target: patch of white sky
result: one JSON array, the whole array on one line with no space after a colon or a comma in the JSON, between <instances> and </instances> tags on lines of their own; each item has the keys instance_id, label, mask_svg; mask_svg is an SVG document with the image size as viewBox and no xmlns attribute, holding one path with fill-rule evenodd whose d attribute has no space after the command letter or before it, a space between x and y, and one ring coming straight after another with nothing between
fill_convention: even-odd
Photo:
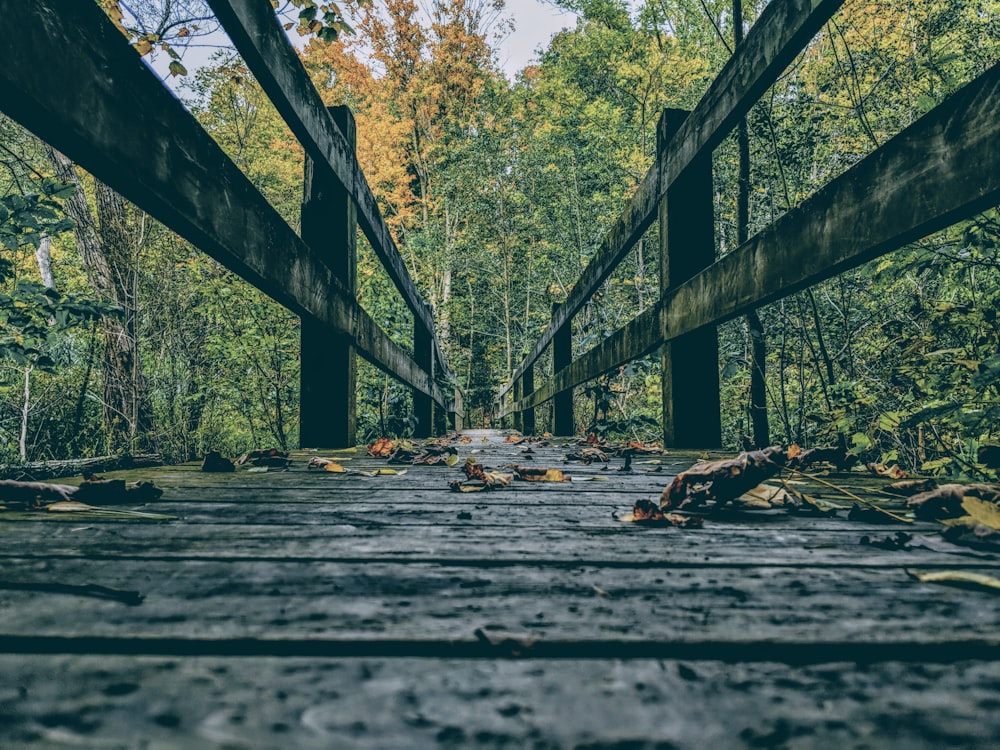
<instances>
[{"instance_id":1,"label":"patch of white sky","mask_svg":"<svg viewBox=\"0 0 1000 750\"><path fill-rule=\"evenodd\" d=\"M577 19L576 15L551 3L538 0L506 0L506 5L501 18L512 20L512 30L505 30L499 20L487 31L500 68L511 81L526 67L537 61L540 54L548 45L554 35L565 29L575 27ZM232 47L223 31L214 34L193 39L186 49L180 49L183 63L190 76L208 63L219 50ZM164 53L160 52L145 59L175 92L183 89L184 79L170 76L167 71L171 59ZM306 42L292 30L288 34L296 46L303 46Z\"/></svg>"}]
</instances>

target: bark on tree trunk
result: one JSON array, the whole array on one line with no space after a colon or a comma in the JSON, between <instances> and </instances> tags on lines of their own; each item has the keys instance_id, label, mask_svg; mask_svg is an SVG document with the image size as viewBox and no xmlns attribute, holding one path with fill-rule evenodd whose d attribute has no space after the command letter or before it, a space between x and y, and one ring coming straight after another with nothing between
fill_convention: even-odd
<instances>
[{"instance_id":1,"label":"bark on tree trunk","mask_svg":"<svg viewBox=\"0 0 1000 750\"><path fill-rule=\"evenodd\" d=\"M75 224L74 235L90 281L98 295L110 300L124 310L122 318L105 318L102 322L105 346L102 367L103 421L110 445L116 449L145 450L150 448L149 432L152 425L140 363L137 336L137 282L136 255L123 198L101 182L95 179L96 219L85 198L75 166L66 156L49 147L48 153L58 179L76 185L78 190L66 201L66 211Z\"/></svg>"}]
</instances>

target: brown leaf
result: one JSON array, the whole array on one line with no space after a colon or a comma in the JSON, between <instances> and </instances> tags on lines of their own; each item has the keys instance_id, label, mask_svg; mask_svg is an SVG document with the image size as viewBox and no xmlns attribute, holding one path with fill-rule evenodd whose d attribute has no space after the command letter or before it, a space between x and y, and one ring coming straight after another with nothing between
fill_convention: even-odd
<instances>
[{"instance_id":1,"label":"brown leaf","mask_svg":"<svg viewBox=\"0 0 1000 750\"><path fill-rule=\"evenodd\" d=\"M677 513L664 513L653 501L642 499L636 502L631 513L617 519L622 522L656 526L670 526L682 528L701 528L704 523L703 517L685 515Z\"/></svg>"},{"instance_id":2,"label":"brown leaf","mask_svg":"<svg viewBox=\"0 0 1000 750\"><path fill-rule=\"evenodd\" d=\"M928 520L937 520L962 517L965 513L962 504L965 497L973 497L993 503L1000 503L1000 487L984 484L961 485L957 484L945 484L933 490L915 495L908 500L907 506L913 509L917 518Z\"/></svg>"},{"instance_id":3,"label":"brown leaf","mask_svg":"<svg viewBox=\"0 0 1000 750\"><path fill-rule=\"evenodd\" d=\"M229 459L224 457L217 451L210 451L205 456L201 469L203 472L218 473L235 472L235 464Z\"/></svg>"},{"instance_id":4,"label":"brown leaf","mask_svg":"<svg viewBox=\"0 0 1000 750\"><path fill-rule=\"evenodd\" d=\"M372 444L368 446L368 454L373 457L384 458L389 456L396 448L396 443L388 438L381 437Z\"/></svg>"},{"instance_id":5,"label":"brown leaf","mask_svg":"<svg viewBox=\"0 0 1000 750\"><path fill-rule=\"evenodd\" d=\"M589 447L585 447L576 452L570 453L565 456L565 460L583 463L589 465L594 462L607 463L609 459L607 454L597 448Z\"/></svg>"},{"instance_id":6,"label":"brown leaf","mask_svg":"<svg viewBox=\"0 0 1000 750\"><path fill-rule=\"evenodd\" d=\"M917 494L932 491L938 487L937 482L933 479L911 479L899 481L891 484L883 488L884 491L891 494L908 497Z\"/></svg>"},{"instance_id":7,"label":"brown leaf","mask_svg":"<svg viewBox=\"0 0 1000 750\"><path fill-rule=\"evenodd\" d=\"M665 510L699 506L709 501L724 503L734 499L779 472L786 462L787 458L785 451L776 445L762 450L742 453L735 458L697 463L677 476L661 495L660 508Z\"/></svg>"},{"instance_id":8,"label":"brown leaf","mask_svg":"<svg viewBox=\"0 0 1000 750\"><path fill-rule=\"evenodd\" d=\"M127 483L121 479L109 479L96 478L82 482L73 497L75 501L97 505L133 504L152 502L160 498L163 493L162 489L158 488L150 481L145 481L134 483Z\"/></svg>"},{"instance_id":9,"label":"brown leaf","mask_svg":"<svg viewBox=\"0 0 1000 750\"><path fill-rule=\"evenodd\" d=\"M901 480L905 479L909 476L897 465L887 466L874 463L870 463L866 466L872 474L876 476L888 477L892 479Z\"/></svg>"},{"instance_id":10,"label":"brown leaf","mask_svg":"<svg viewBox=\"0 0 1000 750\"><path fill-rule=\"evenodd\" d=\"M519 466L515 468L515 474L517 478L524 481L545 482L567 482L571 481L571 477L564 474L561 470L548 468L534 467L525 467Z\"/></svg>"},{"instance_id":11,"label":"brown leaf","mask_svg":"<svg viewBox=\"0 0 1000 750\"><path fill-rule=\"evenodd\" d=\"M249 463L257 467L266 467L285 468L291 463L288 453L272 448L270 449L258 449L250 451L240 457L235 461L236 465L244 465Z\"/></svg>"},{"instance_id":12,"label":"brown leaf","mask_svg":"<svg viewBox=\"0 0 1000 750\"><path fill-rule=\"evenodd\" d=\"M844 471L849 469L860 460L855 453L850 453L843 447L838 446L822 447L815 447L804 450L793 444L788 449L788 460L787 464L789 468L800 470L817 463L826 463L831 465L839 471Z\"/></svg>"}]
</instances>

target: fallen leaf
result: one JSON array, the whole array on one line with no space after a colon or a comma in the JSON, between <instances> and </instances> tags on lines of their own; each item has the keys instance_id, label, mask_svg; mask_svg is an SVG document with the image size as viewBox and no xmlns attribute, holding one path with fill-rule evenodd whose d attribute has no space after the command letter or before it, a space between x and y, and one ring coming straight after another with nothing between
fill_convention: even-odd
<instances>
[{"instance_id":1,"label":"fallen leaf","mask_svg":"<svg viewBox=\"0 0 1000 750\"><path fill-rule=\"evenodd\" d=\"M545 482L569 482L573 479L558 469L529 467L519 466L515 468L515 474L517 478L524 481Z\"/></svg>"},{"instance_id":2,"label":"fallen leaf","mask_svg":"<svg viewBox=\"0 0 1000 750\"><path fill-rule=\"evenodd\" d=\"M954 570L922 571L906 570L908 575L922 582L954 584L977 587L1000 592L1000 579L995 577L970 571Z\"/></svg>"},{"instance_id":3,"label":"fallen leaf","mask_svg":"<svg viewBox=\"0 0 1000 750\"><path fill-rule=\"evenodd\" d=\"M984 484L972 484L968 485L954 484L945 484L933 490L915 495L908 500L907 505L914 510L916 517L925 520L938 520L961 517L966 514L962 506L963 500L967 497L972 497L992 503L1000 502L1000 487Z\"/></svg>"},{"instance_id":4,"label":"fallen leaf","mask_svg":"<svg viewBox=\"0 0 1000 750\"><path fill-rule=\"evenodd\" d=\"M249 451L236 460L236 465L243 465L250 463L256 467L287 468L291 462L288 453L273 449L260 449Z\"/></svg>"},{"instance_id":5,"label":"fallen leaf","mask_svg":"<svg viewBox=\"0 0 1000 750\"><path fill-rule=\"evenodd\" d=\"M967 496L963 498L961 505L963 509L974 522L995 530L1000 530L1000 508L994 503L985 501L971 496Z\"/></svg>"},{"instance_id":6,"label":"fallen leaf","mask_svg":"<svg viewBox=\"0 0 1000 750\"><path fill-rule=\"evenodd\" d=\"M341 464L330 459L315 456L309 459L307 466L307 470L316 469L321 469L328 472L343 473L347 470Z\"/></svg>"},{"instance_id":7,"label":"fallen leaf","mask_svg":"<svg viewBox=\"0 0 1000 750\"><path fill-rule=\"evenodd\" d=\"M371 473L371 476L379 476L388 475L401 476L406 474L408 470L405 469L401 470L397 470L389 468L380 468Z\"/></svg>"},{"instance_id":8,"label":"fallen leaf","mask_svg":"<svg viewBox=\"0 0 1000 750\"><path fill-rule=\"evenodd\" d=\"M876 476L888 477L893 479L900 480L907 479L908 475L897 465L887 466L874 463L870 463L866 466L872 474Z\"/></svg>"},{"instance_id":9,"label":"fallen leaf","mask_svg":"<svg viewBox=\"0 0 1000 750\"><path fill-rule=\"evenodd\" d=\"M784 488L764 483L745 492L734 500L733 502L747 508L769 509L797 504L795 498Z\"/></svg>"},{"instance_id":10,"label":"fallen leaf","mask_svg":"<svg viewBox=\"0 0 1000 750\"><path fill-rule=\"evenodd\" d=\"M699 506L709 501L725 503L741 495L779 472L786 462L787 458L784 450L776 445L762 450L741 453L736 458L697 463L677 476L662 493L660 507L665 510Z\"/></svg>"},{"instance_id":11,"label":"fallen leaf","mask_svg":"<svg viewBox=\"0 0 1000 750\"><path fill-rule=\"evenodd\" d=\"M831 465L839 471L844 471L849 469L860 460L855 453L849 453L844 447L836 446L819 446L803 450L793 443L788 450L789 454L788 467L800 470L817 463L826 463ZM790 454L796 450L794 457Z\"/></svg>"},{"instance_id":12,"label":"fallen leaf","mask_svg":"<svg viewBox=\"0 0 1000 750\"><path fill-rule=\"evenodd\" d=\"M396 449L396 443L388 438L382 437L367 447L368 452L370 456L383 458L388 456Z\"/></svg>"},{"instance_id":13,"label":"fallen leaf","mask_svg":"<svg viewBox=\"0 0 1000 750\"><path fill-rule=\"evenodd\" d=\"M911 479L895 482L883 488L884 491L890 494L908 497L917 494L934 490L939 486L934 479L926 478L928 479Z\"/></svg>"},{"instance_id":14,"label":"fallen leaf","mask_svg":"<svg viewBox=\"0 0 1000 750\"><path fill-rule=\"evenodd\" d=\"M705 521L699 516L692 516L675 513L664 513L654 502L643 499L636 502L631 513L621 516L618 520L625 523L634 523L655 526L670 526L682 528L701 528Z\"/></svg>"},{"instance_id":15,"label":"fallen leaf","mask_svg":"<svg viewBox=\"0 0 1000 750\"><path fill-rule=\"evenodd\" d=\"M205 456L201 468L202 472L217 473L235 472L235 464L229 459L224 457L217 451L210 451Z\"/></svg>"}]
</instances>

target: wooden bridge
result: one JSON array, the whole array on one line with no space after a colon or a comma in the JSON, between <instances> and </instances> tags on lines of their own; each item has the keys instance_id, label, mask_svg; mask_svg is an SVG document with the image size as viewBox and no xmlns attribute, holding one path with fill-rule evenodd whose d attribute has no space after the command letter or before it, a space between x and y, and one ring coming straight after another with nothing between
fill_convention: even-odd
<instances>
[{"instance_id":1,"label":"wooden bridge","mask_svg":"<svg viewBox=\"0 0 1000 750\"><path fill-rule=\"evenodd\" d=\"M877 541L903 528L775 511L737 512L707 519L705 529L651 528L619 522L637 499L655 499L672 475L696 458L694 453L642 456L625 472L622 458L588 466L562 463L576 441L510 444L499 433L471 432L450 442L459 455L497 468L509 464L561 469L572 482L522 483L491 492L453 493L448 483L464 478L456 466L393 466L362 451L327 454L352 472L400 471L378 477L307 470L308 454L296 454L290 471L205 474L195 464L119 476L154 479L165 495L140 510L177 517L168 523L51 513L0 517L0 747L357 748L422 747L666 748L791 747L993 747L999 735L1000 599L991 593L917 582L906 571L976 570L997 575L1000 559L968 550L966 556L913 544L892 552L860 543L863 536ZM855 492L870 494L876 482L855 475L829 478ZM917 538L936 532L928 522L904 528ZM814 495L843 504L843 496L818 486Z\"/></svg>"},{"instance_id":2,"label":"wooden bridge","mask_svg":"<svg viewBox=\"0 0 1000 750\"><path fill-rule=\"evenodd\" d=\"M638 498L651 499L699 453L669 452L657 473L574 467L575 480L602 472L608 481L515 486L491 494L451 494L455 469L412 466L405 475L307 474L300 454L289 472L204 475L191 466L162 470L154 477L166 494L143 510L177 516L170 524L2 516L4 579L0 620L0 744L5 746L380 747L439 745L496 747L987 746L998 738L997 600L986 594L913 582L904 568L995 570L996 557L928 546L888 551L859 545L860 537L886 533L861 523L771 513L716 520L703 530L638 528L614 520ZM0 77L0 108L156 218L302 317L302 445L326 450L354 446L354 357L359 354L412 388L420 437L462 426L462 400L437 341L432 311L417 292L354 156L351 113L325 109L265 0L210 0L234 44L305 150L308 159L301 234L295 233L138 58L94 2L0 0L8 40ZM661 351L665 446L704 449L719 446L717 325L1000 203L1000 68L994 67L733 252L716 260L711 203L711 153L839 7L839 0L772 0L693 112L667 111L660 124L658 156L635 195L542 336L499 394L498 411L526 433L541 432L533 410L552 400L554 434L572 435L572 389L642 355ZM569 337L573 318L657 218L661 245L660 302L590 350L574 357ZM414 317L413 342L395 343L354 299L356 229L361 228ZM522 451L485 432L456 448L491 465L524 462ZM536 465L561 465L565 439L529 453ZM534 369L551 343L553 371L539 387ZM350 468L372 468L355 453Z\"/></svg>"}]
</instances>

